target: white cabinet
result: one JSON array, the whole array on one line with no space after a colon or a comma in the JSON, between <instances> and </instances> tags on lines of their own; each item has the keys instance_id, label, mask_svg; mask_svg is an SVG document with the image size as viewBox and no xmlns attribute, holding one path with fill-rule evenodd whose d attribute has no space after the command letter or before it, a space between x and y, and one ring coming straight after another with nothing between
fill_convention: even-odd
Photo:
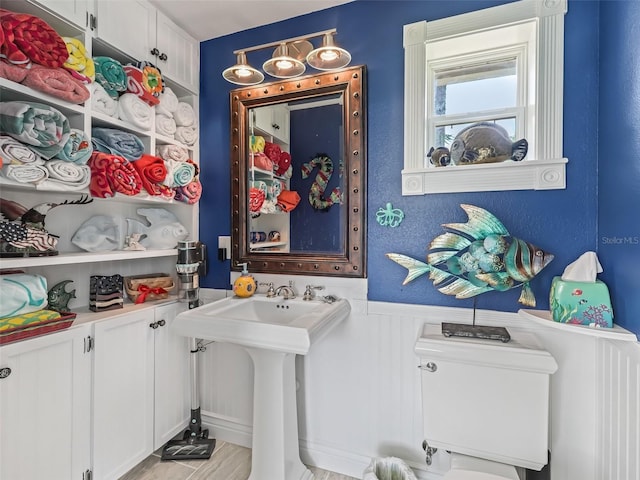
<instances>
[{"instance_id":1,"label":"white cabinet","mask_svg":"<svg viewBox=\"0 0 640 480\"><path fill-rule=\"evenodd\" d=\"M0 430L0 478L4 480L19 479L80 479L91 467L90 449L91 431L90 403L91 399L91 355L88 351L88 339L91 329L90 324L0 347L0 369L10 369L10 375L0 379L0 416L2 424Z\"/></svg>"},{"instance_id":2,"label":"white cabinet","mask_svg":"<svg viewBox=\"0 0 640 480\"><path fill-rule=\"evenodd\" d=\"M265 135L272 138L266 140L276 143L289 145L289 112L286 105L274 105L274 106L254 108L252 112L253 127L261 132L254 133Z\"/></svg>"},{"instance_id":3,"label":"white cabinet","mask_svg":"<svg viewBox=\"0 0 640 480\"><path fill-rule=\"evenodd\" d=\"M149 309L112 318L95 324L93 429L93 478L97 480L117 479L153 452L152 438L153 434L153 390L154 386L153 347L154 330L150 326L154 321L154 311Z\"/></svg>"},{"instance_id":4,"label":"white cabinet","mask_svg":"<svg viewBox=\"0 0 640 480\"><path fill-rule=\"evenodd\" d=\"M97 22L97 37L131 57L139 61L146 60L157 66L164 76L193 92L198 92L199 76L199 42L178 26L159 10L145 0L96 0Z\"/></svg>"},{"instance_id":5,"label":"white cabinet","mask_svg":"<svg viewBox=\"0 0 640 480\"><path fill-rule=\"evenodd\" d=\"M36 0L31 2L43 6L49 10L63 17L79 26L83 27L87 25L88 0Z\"/></svg>"}]
</instances>

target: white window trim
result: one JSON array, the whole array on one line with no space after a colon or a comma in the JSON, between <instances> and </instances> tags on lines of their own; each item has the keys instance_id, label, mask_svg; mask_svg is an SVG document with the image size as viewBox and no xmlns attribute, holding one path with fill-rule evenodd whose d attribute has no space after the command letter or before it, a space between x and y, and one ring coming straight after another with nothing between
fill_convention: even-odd
<instances>
[{"instance_id":1,"label":"white window trim","mask_svg":"<svg viewBox=\"0 0 640 480\"><path fill-rule=\"evenodd\" d=\"M566 168L567 158L563 158L563 94L564 16L567 10L567 0L522 0L513 3L430 22L422 21L404 26L405 73L404 134L404 167L402 171L402 195L419 195L435 193L516 190L542 190L566 188ZM536 108L534 125L536 136L532 151L536 152L536 158L516 162L431 168L425 167L427 125L426 48L427 43L472 32L533 19L537 20L538 27Z\"/></svg>"}]
</instances>

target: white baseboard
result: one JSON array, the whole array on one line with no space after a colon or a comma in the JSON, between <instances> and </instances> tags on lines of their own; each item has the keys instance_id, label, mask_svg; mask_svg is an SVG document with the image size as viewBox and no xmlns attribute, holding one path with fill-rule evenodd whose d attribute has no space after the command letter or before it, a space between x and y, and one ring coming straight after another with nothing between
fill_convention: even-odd
<instances>
[{"instance_id":1,"label":"white baseboard","mask_svg":"<svg viewBox=\"0 0 640 480\"><path fill-rule=\"evenodd\" d=\"M252 448L252 426L241 423L232 419L220 417L210 412L203 411L201 414L203 425L210 430L210 437L248 448Z\"/></svg>"}]
</instances>

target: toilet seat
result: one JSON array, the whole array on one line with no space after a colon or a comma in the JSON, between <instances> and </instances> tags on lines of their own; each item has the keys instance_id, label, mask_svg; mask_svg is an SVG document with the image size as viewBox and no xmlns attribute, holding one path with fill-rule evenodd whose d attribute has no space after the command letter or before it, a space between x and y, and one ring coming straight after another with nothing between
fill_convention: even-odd
<instances>
[{"instance_id":1,"label":"toilet seat","mask_svg":"<svg viewBox=\"0 0 640 480\"><path fill-rule=\"evenodd\" d=\"M444 475L443 480L521 480L514 466L513 466L474 457L453 453L451 457L451 469Z\"/></svg>"}]
</instances>

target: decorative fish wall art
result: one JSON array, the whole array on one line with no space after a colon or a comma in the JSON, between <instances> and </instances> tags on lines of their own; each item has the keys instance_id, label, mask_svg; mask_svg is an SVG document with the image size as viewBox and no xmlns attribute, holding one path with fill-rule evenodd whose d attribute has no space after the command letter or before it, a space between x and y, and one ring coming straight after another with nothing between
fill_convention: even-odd
<instances>
[{"instance_id":1,"label":"decorative fish wall art","mask_svg":"<svg viewBox=\"0 0 640 480\"><path fill-rule=\"evenodd\" d=\"M466 212L469 219L467 223L452 223L442 225L448 231L431 241L426 263L398 253L387 253L388 258L408 269L408 273L403 285L426 273L440 292L460 299L469 298L488 291L504 291L522 286L522 291L518 301L525 306L535 307L536 299L528 283L553 260L553 255L528 242L511 236L505 227L493 214L477 206L462 204L461 208Z\"/></svg>"},{"instance_id":2,"label":"decorative fish wall art","mask_svg":"<svg viewBox=\"0 0 640 480\"><path fill-rule=\"evenodd\" d=\"M445 147L432 148L427 155L434 166L465 165L502 162L506 160L520 161L524 159L528 151L528 141L524 139L513 142L505 129L496 123L486 122L479 122L466 127L456 135L449 149Z\"/></svg>"}]
</instances>

